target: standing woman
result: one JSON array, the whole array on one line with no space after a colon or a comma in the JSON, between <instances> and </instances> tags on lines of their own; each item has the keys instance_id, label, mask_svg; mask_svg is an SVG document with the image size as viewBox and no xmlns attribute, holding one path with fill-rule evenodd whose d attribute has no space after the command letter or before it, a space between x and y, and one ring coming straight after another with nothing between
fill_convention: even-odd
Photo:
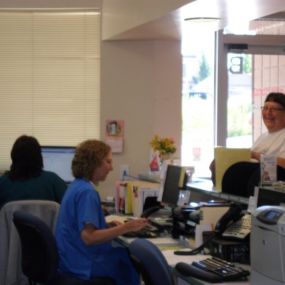
<instances>
[{"instance_id":1,"label":"standing woman","mask_svg":"<svg viewBox=\"0 0 285 285\"><path fill-rule=\"evenodd\" d=\"M56 174L52 172L43 170L43 160L41 152L41 147L37 139L31 136L23 135L16 139L11 151L11 157L12 163L9 171L4 174L0 179L0 208L7 202L18 200L50 200L60 203L67 187L64 181Z\"/></svg>"},{"instance_id":2,"label":"standing woman","mask_svg":"<svg viewBox=\"0 0 285 285\"><path fill-rule=\"evenodd\" d=\"M59 273L76 277L81 279L88 280L92 279L93 277L106 276L112 277L118 285L139 285L139 276L132 264L126 249L121 247L112 247L111 241L118 236L131 231L138 231L147 225L147 219L135 219L123 224L115 221L108 225L105 220L101 205L99 194L96 189L99 182L105 180L109 172L113 169L112 164L112 153L110 147L103 142L96 140L88 140L83 142L77 147L74 158L72 162L72 171L75 179L70 185L62 202L59 215L56 232L56 237L59 254Z\"/></svg>"}]
</instances>

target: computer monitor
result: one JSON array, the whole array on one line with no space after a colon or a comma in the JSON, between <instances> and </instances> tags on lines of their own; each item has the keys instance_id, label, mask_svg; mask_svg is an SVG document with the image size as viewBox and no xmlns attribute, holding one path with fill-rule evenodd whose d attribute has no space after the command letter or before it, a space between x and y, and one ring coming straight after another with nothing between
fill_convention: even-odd
<instances>
[{"instance_id":1,"label":"computer monitor","mask_svg":"<svg viewBox=\"0 0 285 285\"><path fill-rule=\"evenodd\" d=\"M162 195L161 202L171 207L176 207L178 202L180 190L183 189L185 183L186 175L185 170L183 167L175 165L168 165L164 182Z\"/></svg>"},{"instance_id":2,"label":"computer monitor","mask_svg":"<svg viewBox=\"0 0 285 285\"><path fill-rule=\"evenodd\" d=\"M67 146L42 146L41 149L43 160L44 170L51 171L55 173L63 179L66 183L70 183L74 178L72 174L71 168L72 160L74 156L75 151L75 147Z\"/></svg>"},{"instance_id":3,"label":"computer monitor","mask_svg":"<svg viewBox=\"0 0 285 285\"><path fill-rule=\"evenodd\" d=\"M285 204L285 191L280 189L281 190L270 188L265 188L260 187L258 191L257 202L257 207L267 205L273 206L271 205L278 206L284 206Z\"/></svg>"}]
</instances>

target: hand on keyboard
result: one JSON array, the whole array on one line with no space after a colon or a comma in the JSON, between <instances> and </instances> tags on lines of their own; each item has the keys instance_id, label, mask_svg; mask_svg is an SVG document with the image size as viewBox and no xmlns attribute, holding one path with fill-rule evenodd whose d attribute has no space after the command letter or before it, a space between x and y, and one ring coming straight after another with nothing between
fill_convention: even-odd
<instances>
[{"instance_id":1,"label":"hand on keyboard","mask_svg":"<svg viewBox=\"0 0 285 285\"><path fill-rule=\"evenodd\" d=\"M148 238L154 238L158 237L158 229L155 227L151 225L146 225L144 228L138 231L132 231L124 234L123 236L127 237Z\"/></svg>"},{"instance_id":2,"label":"hand on keyboard","mask_svg":"<svg viewBox=\"0 0 285 285\"><path fill-rule=\"evenodd\" d=\"M139 228L137 228L133 227L131 231L130 229L127 233L123 234L123 236L128 237L132 237L132 238L136 237L143 238L154 238L158 236L158 229L154 226L149 224L148 220L144 218L130 218L126 220L125 223L129 224L134 222L135 221L141 220L143 224L142 224L143 226Z\"/></svg>"}]
</instances>

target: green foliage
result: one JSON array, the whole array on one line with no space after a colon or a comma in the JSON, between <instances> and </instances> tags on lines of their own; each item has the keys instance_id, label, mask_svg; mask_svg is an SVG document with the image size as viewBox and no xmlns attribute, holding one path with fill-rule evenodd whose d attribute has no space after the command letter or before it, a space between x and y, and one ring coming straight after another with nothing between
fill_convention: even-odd
<instances>
[{"instance_id":1,"label":"green foliage","mask_svg":"<svg viewBox=\"0 0 285 285\"><path fill-rule=\"evenodd\" d=\"M206 78L210 75L210 70L209 65L204 54L203 54L200 62L199 75L199 81L201 81Z\"/></svg>"},{"instance_id":2,"label":"green foliage","mask_svg":"<svg viewBox=\"0 0 285 285\"><path fill-rule=\"evenodd\" d=\"M229 121L228 122L228 137L243 136L252 134L251 133L251 118L247 115L251 113L250 106L238 105L231 105L233 106L228 106L228 112L230 112L230 116L228 116Z\"/></svg>"},{"instance_id":3,"label":"green foliage","mask_svg":"<svg viewBox=\"0 0 285 285\"><path fill-rule=\"evenodd\" d=\"M207 78L210 74L210 68L205 56L206 55L202 55L199 65L199 71L197 76L192 76L192 81L194 84L198 84L201 81Z\"/></svg>"},{"instance_id":4,"label":"green foliage","mask_svg":"<svg viewBox=\"0 0 285 285\"><path fill-rule=\"evenodd\" d=\"M246 54L245 54L243 58L243 72L246 73L252 73L252 55Z\"/></svg>"}]
</instances>

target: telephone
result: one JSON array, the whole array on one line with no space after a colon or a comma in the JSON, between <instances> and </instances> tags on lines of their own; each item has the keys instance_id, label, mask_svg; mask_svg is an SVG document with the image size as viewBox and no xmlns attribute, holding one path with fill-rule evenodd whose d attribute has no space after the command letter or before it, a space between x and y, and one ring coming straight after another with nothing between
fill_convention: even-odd
<instances>
[{"instance_id":1,"label":"telephone","mask_svg":"<svg viewBox=\"0 0 285 285\"><path fill-rule=\"evenodd\" d=\"M175 251L174 254L181 255L192 255L197 254L203 250L205 246L208 246L214 240L220 240L226 238L230 238L239 239L245 241L245 238L249 235L251 227L251 218L250 214L243 214L243 210L241 206L236 204L232 204L228 210L219 220L216 224L215 230L213 234L209 236L207 240L203 244L196 248L190 251Z\"/></svg>"},{"instance_id":2,"label":"telephone","mask_svg":"<svg viewBox=\"0 0 285 285\"><path fill-rule=\"evenodd\" d=\"M228 238L233 238L242 239L246 238L249 234L251 229L251 215L247 213L248 214L243 214L242 212L242 208L238 205L232 205L229 209L221 218L217 223L216 226L215 231L223 237Z\"/></svg>"}]
</instances>

